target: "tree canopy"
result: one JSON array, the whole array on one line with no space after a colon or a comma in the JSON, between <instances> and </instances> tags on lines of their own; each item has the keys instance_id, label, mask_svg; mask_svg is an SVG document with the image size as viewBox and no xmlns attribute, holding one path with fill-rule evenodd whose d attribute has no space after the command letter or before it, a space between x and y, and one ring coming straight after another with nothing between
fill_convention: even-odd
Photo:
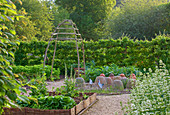
<instances>
[{"instance_id":1,"label":"tree canopy","mask_svg":"<svg viewBox=\"0 0 170 115\"><path fill-rule=\"evenodd\" d=\"M70 17L77 25L80 30L80 32L84 38L88 39L89 40L91 39L96 40L96 38L101 37L103 36L101 34L103 29L102 28L105 20L107 19L111 12L116 2L114 1L116 0L92 0L94 1L88 0L68 0L56 0L56 4L60 5L64 8L70 13Z\"/></svg>"},{"instance_id":2,"label":"tree canopy","mask_svg":"<svg viewBox=\"0 0 170 115\"><path fill-rule=\"evenodd\" d=\"M17 9L20 10L25 9L26 13L26 18L21 20L23 22L19 22L23 24L23 30L19 30L18 28L18 34L22 34L29 38L30 39L32 39L34 36L31 35L33 35L35 34L35 36L37 39L42 40L46 40L51 37L50 36L53 28L53 22L52 24L53 18L53 16L51 11L50 8L47 7L45 1L33 0L22 0L22 5L18 3L18 5L16 2ZM26 33L29 32L30 34ZM31 36L32 36L32 38L30 38ZM33 31L34 33L32 33ZM26 23L23 23L24 22ZM31 28L28 28L29 27Z\"/></svg>"},{"instance_id":3,"label":"tree canopy","mask_svg":"<svg viewBox=\"0 0 170 115\"><path fill-rule=\"evenodd\" d=\"M167 0L142 0L125 0L120 6L120 7L115 8L107 23L105 29L111 34L107 34L111 37L116 39L122 36L123 34L132 36L130 37L133 38L144 39L146 38L150 40L155 37L155 34L164 33L165 31L166 35L168 33L170 28L169 25L169 13L170 9L169 4L170 3L166 4L163 3L167 3Z\"/></svg>"}]
</instances>

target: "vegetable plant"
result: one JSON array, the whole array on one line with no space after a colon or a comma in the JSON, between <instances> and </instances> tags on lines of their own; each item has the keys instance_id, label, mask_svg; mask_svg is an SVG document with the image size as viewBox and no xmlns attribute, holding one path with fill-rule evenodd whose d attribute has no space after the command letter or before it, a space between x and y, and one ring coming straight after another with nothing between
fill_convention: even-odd
<instances>
[{"instance_id":1,"label":"vegetable plant","mask_svg":"<svg viewBox=\"0 0 170 115\"><path fill-rule=\"evenodd\" d=\"M41 109L49 109L47 110L56 109L69 109L75 106L76 104L74 100L75 99L70 98L72 97L59 95L57 96L42 96L38 98L37 97L38 103L34 102L36 101L30 101L29 103L25 103L21 101L18 100L17 103L18 104L22 107L27 107Z\"/></svg>"}]
</instances>

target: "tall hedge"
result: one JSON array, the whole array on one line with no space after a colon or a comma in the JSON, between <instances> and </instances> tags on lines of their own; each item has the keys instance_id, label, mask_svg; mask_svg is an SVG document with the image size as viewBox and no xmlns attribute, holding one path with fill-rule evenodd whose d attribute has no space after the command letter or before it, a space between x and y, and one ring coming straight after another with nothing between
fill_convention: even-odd
<instances>
[{"instance_id":1,"label":"tall hedge","mask_svg":"<svg viewBox=\"0 0 170 115\"><path fill-rule=\"evenodd\" d=\"M113 63L114 63L119 66L128 66L132 65L137 67L141 69L145 67L146 68L150 68L154 69L155 66L160 59L166 64L168 68L170 67L169 62L170 64L169 56L170 58L170 37L168 36L161 35L150 41L144 40L146 41L138 40L134 41L125 36L125 37L116 40L110 39L101 40L97 41L85 41L85 53L86 63L88 63L94 60L97 66L101 66L106 65ZM18 50L16 51L15 56L15 64L18 65L30 65L39 64L43 63L43 58L45 50L47 46L48 42L42 41L32 41L30 42L21 42ZM71 41L61 41L57 43L57 47L55 60L54 67L59 67L61 71L62 70L64 69L64 63L66 63L69 67L69 65L77 63L77 57L75 43ZM47 64L51 64L53 54L54 50L54 42L52 42L49 48L47 56L48 56L48 60ZM82 62L82 51L80 48L80 56Z\"/></svg>"}]
</instances>

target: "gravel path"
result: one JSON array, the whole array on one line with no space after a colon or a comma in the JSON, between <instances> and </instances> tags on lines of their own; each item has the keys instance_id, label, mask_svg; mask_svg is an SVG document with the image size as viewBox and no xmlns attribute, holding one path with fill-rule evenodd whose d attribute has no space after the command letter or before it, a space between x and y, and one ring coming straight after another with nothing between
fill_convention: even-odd
<instances>
[{"instance_id":1,"label":"gravel path","mask_svg":"<svg viewBox=\"0 0 170 115\"><path fill-rule=\"evenodd\" d=\"M54 92L56 88L60 88L61 86L66 85L64 83L64 79L59 80L61 81L51 82L47 82L48 86L46 86L48 90L48 91L52 91L53 90ZM54 90L53 88L54 86Z\"/></svg>"},{"instance_id":2,"label":"gravel path","mask_svg":"<svg viewBox=\"0 0 170 115\"><path fill-rule=\"evenodd\" d=\"M119 113L117 115L123 115L123 111L121 110L120 101L122 101L123 105L126 104L129 98L129 94L122 94L124 95L120 95L106 96L98 96L96 97L100 100L98 102L93 105L90 109L86 111L83 115L116 115L115 113L115 112Z\"/></svg>"},{"instance_id":3,"label":"gravel path","mask_svg":"<svg viewBox=\"0 0 170 115\"><path fill-rule=\"evenodd\" d=\"M116 115L122 115L123 113L123 111L121 109L120 103L122 100L123 105L126 104L129 98L129 94L122 94L124 95L120 95L104 96L98 96L96 97L100 100L98 102L94 104L91 108L86 111L83 115L115 115L115 112L119 113ZM53 91L58 87L60 87L64 85L64 81L62 78L62 80L55 82L48 82L47 81L48 85L47 87L49 91L52 91L52 88L55 87L53 90Z\"/></svg>"}]
</instances>

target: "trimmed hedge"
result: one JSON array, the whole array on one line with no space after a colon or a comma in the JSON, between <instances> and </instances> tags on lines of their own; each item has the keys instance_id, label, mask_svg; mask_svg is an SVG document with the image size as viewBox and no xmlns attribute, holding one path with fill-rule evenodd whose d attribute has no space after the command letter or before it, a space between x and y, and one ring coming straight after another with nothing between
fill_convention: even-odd
<instances>
[{"instance_id":1,"label":"trimmed hedge","mask_svg":"<svg viewBox=\"0 0 170 115\"><path fill-rule=\"evenodd\" d=\"M96 64L96 66L101 66L108 65L113 63L121 67L124 66L128 67L129 66L134 66L140 69L146 68L150 68L154 69L156 64L158 64L159 60L163 60L163 61L167 66L167 68L169 68L170 58L169 60L170 54L170 37L168 36L160 35L151 41L147 41L137 40L134 41L125 36L125 37L116 40L112 39L108 39L96 41L85 41L85 52L86 64L90 63L93 59ZM43 62L43 58L45 50L47 46L48 42L42 41L33 41L29 42L21 42L19 48L15 53L15 64L18 65L29 65L42 64ZM64 63L66 63L69 67L72 63L73 64L77 63L77 59L76 46L74 42L70 41L58 41L57 46L56 55L54 65L55 68L60 68L63 72L64 68ZM54 43L53 41L49 48L47 56L48 56L48 60L47 65L51 65L54 49ZM82 62L83 62L82 55L82 51L80 48L80 57ZM80 43L79 46L81 45Z\"/></svg>"}]
</instances>

